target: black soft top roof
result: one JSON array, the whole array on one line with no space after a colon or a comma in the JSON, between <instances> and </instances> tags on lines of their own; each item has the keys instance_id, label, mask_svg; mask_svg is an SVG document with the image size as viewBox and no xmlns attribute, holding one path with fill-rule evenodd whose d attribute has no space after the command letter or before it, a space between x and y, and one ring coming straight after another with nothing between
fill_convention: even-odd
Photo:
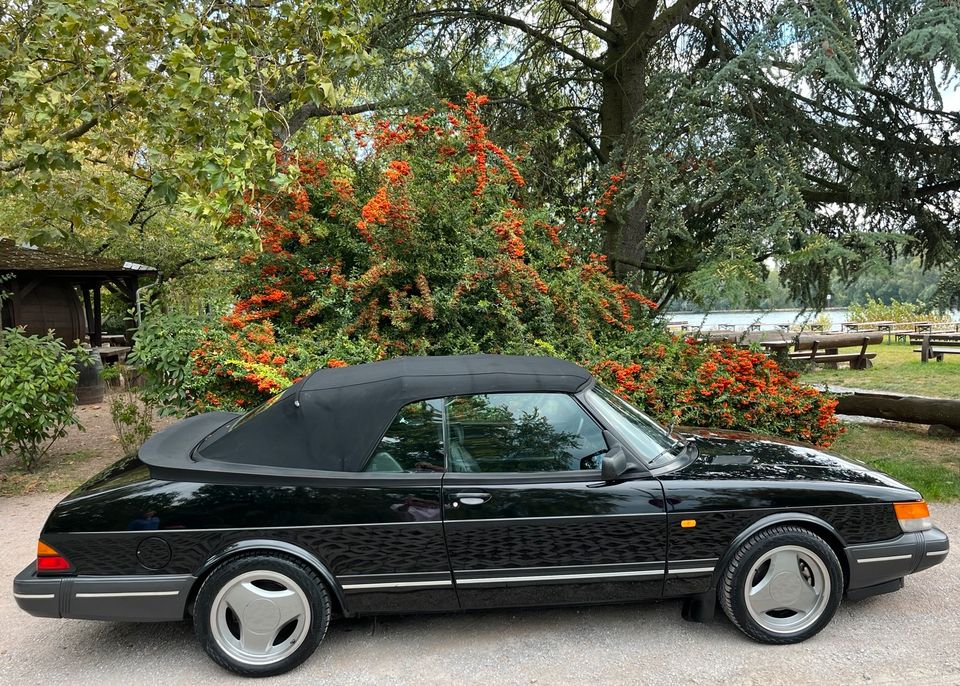
<instances>
[{"instance_id":1,"label":"black soft top roof","mask_svg":"<svg viewBox=\"0 0 960 686\"><path fill-rule=\"evenodd\" d=\"M319 370L292 386L261 408L214 431L193 451L192 458L198 466L202 463L209 469L214 463L297 469L344 471L359 471L400 408L412 402L455 395L514 392L552 392L575 393L593 382L590 373L574 364L553 358L497 355L406 357L382 362Z\"/></svg>"}]
</instances>

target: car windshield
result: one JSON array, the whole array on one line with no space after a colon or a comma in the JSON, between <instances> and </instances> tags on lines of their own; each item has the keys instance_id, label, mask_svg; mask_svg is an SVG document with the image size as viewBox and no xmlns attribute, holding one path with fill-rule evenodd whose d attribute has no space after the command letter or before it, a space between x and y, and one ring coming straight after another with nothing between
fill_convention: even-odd
<instances>
[{"instance_id":1,"label":"car windshield","mask_svg":"<svg viewBox=\"0 0 960 686\"><path fill-rule=\"evenodd\" d=\"M675 439L661 426L632 405L598 383L586 393L592 401L589 405L598 412L604 421L626 440L633 449L649 464L655 461L664 454L673 452L677 447L682 447L683 443Z\"/></svg>"}]
</instances>

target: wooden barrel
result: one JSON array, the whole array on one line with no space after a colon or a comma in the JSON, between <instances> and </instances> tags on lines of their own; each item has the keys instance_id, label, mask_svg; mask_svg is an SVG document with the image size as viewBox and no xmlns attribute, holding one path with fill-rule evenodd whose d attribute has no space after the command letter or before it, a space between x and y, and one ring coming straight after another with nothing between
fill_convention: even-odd
<instances>
[{"instance_id":1,"label":"wooden barrel","mask_svg":"<svg viewBox=\"0 0 960 686\"><path fill-rule=\"evenodd\" d=\"M79 374L76 390L76 402L80 405L101 403L104 399L105 385L101 375L103 365L99 354L93 351L89 351L89 361L81 361L77 366Z\"/></svg>"},{"instance_id":2,"label":"wooden barrel","mask_svg":"<svg viewBox=\"0 0 960 686\"><path fill-rule=\"evenodd\" d=\"M66 281L52 279L39 284L25 293L15 305L16 324L25 327L27 334L45 335L50 328L68 347L72 347L74 340L83 340L86 334L85 318L80 300L74 288Z\"/></svg>"}]
</instances>

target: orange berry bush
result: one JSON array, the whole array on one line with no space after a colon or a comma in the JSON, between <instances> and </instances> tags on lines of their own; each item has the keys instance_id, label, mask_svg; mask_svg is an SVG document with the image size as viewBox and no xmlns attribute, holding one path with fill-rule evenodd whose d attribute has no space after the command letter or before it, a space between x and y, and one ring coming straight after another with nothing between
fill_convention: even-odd
<instances>
[{"instance_id":1,"label":"orange berry bush","mask_svg":"<svg viewBox=\"0 0 960 686\"><path fill-rule=\"evenodd\" d=\"M334 126L314 156L278 154L278 165L290 182L282 189L252 196L231 214L228 223L257 237L259 245L241 258L237 301L220 326L208 328L191 354L193 408L250 408L312 370L404 355L474 353L552 354L588 365L619 393L634 400L660 419L764 430L825 443L836 433L831 401L798 383L763 356L722 348L701 349L667 337L655 324L656 304L612 278L603 255L582 252L566 241L549 208L528 205L518 160L489 140L480 113L486 98L469 93L462 104L393 120L345 119ZM581 221L587 224L603 214L623 177L618 173Z\"/></svg>"}]
</instances>

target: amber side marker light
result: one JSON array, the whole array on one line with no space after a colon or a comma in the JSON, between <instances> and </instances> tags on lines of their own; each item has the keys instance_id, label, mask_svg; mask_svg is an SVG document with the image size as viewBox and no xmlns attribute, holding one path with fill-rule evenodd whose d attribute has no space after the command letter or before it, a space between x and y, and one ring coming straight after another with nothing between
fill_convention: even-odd
<instances>
[{"instance_id":1,"label":"amber side marker light","mask_svg":"<svg viewBox=\"0 0 960 686\"><path fill-rule=\"evenodd\" d=\"M896 503L894 505L895 512L901 528L905 532L917 532L931 529L932 525L929 513L929 509L927 503L923 500L914 502Z\"/></svg>"},{"instance_id":2,"label":"amber side marker light","mask_svg":"<svg viewBox=\"0 0 960 686\"><path fill-rule=\"evenodd\" d=\"M69 561L53 548L42 541L38 541L37 550L37 572L58 572L69 571L71 568Z\"/></svg>"},{"instance_id":3,"label":"amber side marker light","mask_svg":"<svg viewBox=\"0 0 960 686\"><path fill-rule=\"evenodd\" d=\"M692 519L681 520L681 528L694 528L697 524L696 520Z\"/></svg>"}]
</instances>

